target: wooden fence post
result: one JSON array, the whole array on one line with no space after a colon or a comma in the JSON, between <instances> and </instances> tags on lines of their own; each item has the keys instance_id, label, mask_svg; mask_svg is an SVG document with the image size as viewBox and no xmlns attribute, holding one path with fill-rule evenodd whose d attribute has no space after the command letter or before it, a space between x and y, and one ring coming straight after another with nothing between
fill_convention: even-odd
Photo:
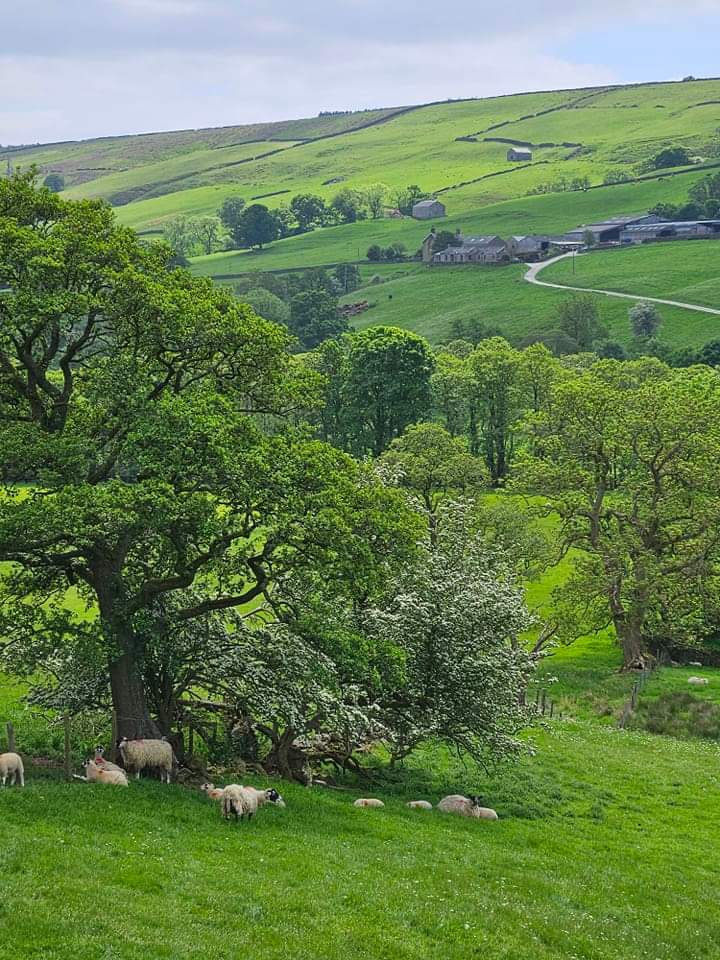
<instances>
[{"instance_id":1,"label":"wooden fence post","mask_svg":"<svg viewBox=\"0 0 720 960\"><path fill-rule=\"evenodd\" d=\"M65 778L68 782L72 780L71 745L71 719L69 715L63 716L64 736L64 768Z\"/></svg>"},{"instance_id":2,"label":"wooden fence post","mask_svg":"<svg viewBox=\"0 0 720 960\"><path fill-rule=\"evenodd\" d=\"M12 722L7 722L6 726L7 738L7 742L8 752L16 752L16 744L14 726Z\"/></svg>"}]
</instances>

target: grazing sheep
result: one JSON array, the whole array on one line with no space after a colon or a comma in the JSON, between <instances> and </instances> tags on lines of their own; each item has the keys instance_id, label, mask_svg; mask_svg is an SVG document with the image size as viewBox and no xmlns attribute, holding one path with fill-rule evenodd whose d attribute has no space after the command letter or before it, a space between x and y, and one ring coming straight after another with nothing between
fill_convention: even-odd
<instances>
[{"instance_id":1,"label":"grazing sheep","mask_svg":"<svg viewBox=\"0 0 720 960\"><path fill-rule=\"evenodd\" d=\"M96 746L95 748L94 763L100 768L107 771L116 771L125 774L125 770L118 765L110 761L106 760L104 756L105 750L104 746Z\"/></svg>"},{"instance_id":2,"label":"grazing sheep","mask_svg":"<svg viewBox=\"0 0 720 960\"><path fill-rule=\"evenodd\" d=\"M223 788L217 788L211 783L203 783L200 788L202 792L206 793L209 799L217 801L222 800L224 792Z\"/></svg>"},{"instance_id":3,"label":"grazing sheep","mask_svg":"<svg viewBox=\"0 0 720 960\"><path fill-rule=\"evenodd\" d=\"M157 769L160 773L160 780L169 784L173 765L173 752L170 743L163 739L141 739L129 740L124 736L118 744L124 764L127 770L134 769L136 774L136 779L140 779L140 774L143 769Z\"/></svg>"},{"instance_id":4,"label":"grazing sheep","mask_svg":"<svg viewBox=\"0 0 720 960\"><path fill-rule=\"evenodd\" d=\"M86 772L85 780L88 782L128 787L128 780L124 771L120 770L106 770L100 767L92 760L87 760L83 766Z\"/></svg>"},{"instance_id":5,"label":"grazing sheep","mask_svg":"<svg viewBox=\"0 0 720 960\"><path fill-rule=\"evenodd\" d=\"M358 807L366 807L379 808L384 807L384 802L378 799L374 798L359 798L353 802L353 806Z\"/></svg>"},{"instance_id":6,"label":"grazing sheep","mask_svg":"<svg viewBox=\"0 0 720 960\"><path fill-rule=\"evenodd\" d=\"M695 676L688 677L688 684L699 686L703 686L709 683L709 679Z\"/></svg>"},{"instance_id":7,"label":"grazing sheep","mask_svg":"<svg viewBox=\"0 0 720 960\"><path fill-rule=\"evenodd\" d=\"M428 810L432 810L433 806L430 802L423 800L419 800L415 801L411 801L407 803L407 807L413 809Z\"/></svg>"},{"instance_id":8,"label":"grazing sheep","mask_svg":"<svg viewBox=\"0 0 720 960\"><path fill-rule=\"evenodd\" d=\"M460 795L450 795L445 797L438 803L437 807L441 812L453 813L465 817L489 820L498 820L497 813L491 809L480 806L480 798L472 795L468 797Z\"/></svg>"},{"instance_id":9,"label":"grazing sheep","mask_svg":"<svg viewBox=\"0 0 720 960\"><path fill-rule=\"evenodd\" d=\"M11 785L15 785L24 786L24 768L22 758L16 753L8 752L0 754L0 777L2 781L2 786L5 787L7 778L10 777Z\"/></svg>"}]
</instances>

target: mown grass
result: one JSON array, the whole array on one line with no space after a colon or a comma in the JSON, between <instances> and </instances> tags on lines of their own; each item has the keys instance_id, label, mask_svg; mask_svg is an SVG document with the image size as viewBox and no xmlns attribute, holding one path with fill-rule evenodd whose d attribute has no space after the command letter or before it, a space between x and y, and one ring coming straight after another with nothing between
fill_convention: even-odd
<instances>
[{"instance_id":1,"label":"mown grass","mask_svg":"<svg viewBox=\"0 0 720 960\"><path fill-rule=\"evenodd\" d=\"M384 324L410 329L436 344L452 336L453 322L477 319L490 326L499 328L507 337L520 338L539 331L557 328L558 307L574 293L529 284L523 278L527 268L519 263L501 267L458 266L428 268L418 264L407 268L404 275L376 285L370 284L343 298L346 303L366 299L374 306L350 320L355 329ZM717 328L717 317L677 308L663 307L662 339L674 347L685 345L701 345L712 338ZM628 316L629 302L593 294L600 316L613 338L626 343L632 338ZM578 276L583 276L589 257L577 262ZM625 251L616 254L620 260Z\"/></svg>"},{"instance_id":2,"label":"mown grass","mask_svg":"<svg viewBox=\"0 0 720 960\"><path fill-rule=\"evenodd\" d=\"M594 252L576 258L575 275L570 261L559 261L543 271L540 279L583 287L593 287L692 303L720 309L720 240L709 239L700 241L675 241ZM717 329L717 317L713 325ZM659 312L664 313L662 305Z\"/></svg>"}]
</instances>

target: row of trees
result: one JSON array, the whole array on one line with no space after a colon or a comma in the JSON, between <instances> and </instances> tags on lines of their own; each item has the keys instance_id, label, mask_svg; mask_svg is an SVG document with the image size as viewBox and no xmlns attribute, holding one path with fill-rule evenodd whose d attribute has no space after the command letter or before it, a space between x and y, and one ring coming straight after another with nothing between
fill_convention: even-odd
<instances>
[{"instance_id":1,"label":"row of trees","mask_svg":"<svg viewBox=\"0 0 720 960\"><path fill-rule=\"evenodd\" d=\"M652 211L667 220L692 220L717 218L720 214L720 173L714 173L700 180L689 189L687 202L679 205L667 203L657 204Z\"/></svg>"}]
</instances>

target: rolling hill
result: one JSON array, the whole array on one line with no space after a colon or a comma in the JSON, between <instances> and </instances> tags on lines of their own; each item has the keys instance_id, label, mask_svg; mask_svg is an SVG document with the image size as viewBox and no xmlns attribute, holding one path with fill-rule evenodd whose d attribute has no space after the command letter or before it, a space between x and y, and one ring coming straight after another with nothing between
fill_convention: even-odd
<instances>
[{"instance_id":1,"label":"rolling hill","mask_svg":"<svg viewBox=\"0 0 720 960\"><path fill-rule=\"evenodd\" d=\"M119 207L120 220L143 231L159 230L166 219L181 213L214 213L225 195L238 194L248 201L262 196L270 206L284 202L297 192L311 191L328 198L342 185L352 187L379 180L396 189L413 182L442 196L453 224L477 216L478 209L523 197L541 184L563 178L587 177L593 187L599 187L608 174L633 174L637 165L668 144L681 144L708 163L720 157L717 133L720 111L720 79L678 83L659 83L523 94L324 116L303 120L126 137L0 150L0 163L10 160L15 165L38 164L43 172L58 171L66 177L67 195L104 197ZM540 196L514 221L525 229L544 229L547 222L564 228L580 219L579 194ZM653 179L630 186L621 199L635 208L658 195L683 196L699 169L694 168L674 179ZM508 162L505 154L510 143L531 144L534 158L530 164ZM403 223L363 225L356 238L362 248L370 226L403 236L408 226ZM606 188L587 191L598 209L621 198Z\"/></svg>"}]
</instances>

